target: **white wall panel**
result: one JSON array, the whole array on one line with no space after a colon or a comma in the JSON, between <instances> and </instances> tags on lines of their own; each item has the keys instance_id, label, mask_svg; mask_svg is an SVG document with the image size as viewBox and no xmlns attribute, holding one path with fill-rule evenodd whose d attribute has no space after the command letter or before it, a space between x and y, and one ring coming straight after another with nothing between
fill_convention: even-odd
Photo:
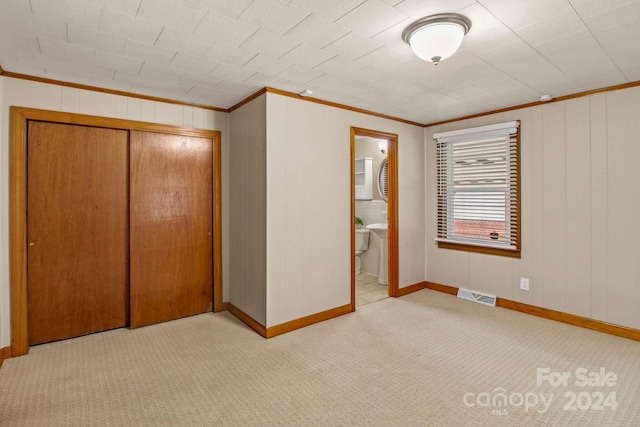
<instances>
[{"instance_id":1,"label":"white wall panel","mask_svg":"<svg viewBox=\"0 0 640 427\"><path fill-rule=\"evenodd\" d=\"M75 88L67 87L62 87L62 92L61 111L70 112L80 111L80 90Z\"/></svg>"},{"instance_id":2,"label":"white wall panel","mask_svg":"<svg viewBox=\"0 0 640 427\"><path fill-rule=\"evenodd\" d=\"M455 250L439 250L433 238L427 244L428 251L427 256L427 280L433 282L458 287L467 288L471 288L470 273L470 258L469 253ZM485 289L473 289L481 292Z\"/></svg>"},{"instance_id":3,"label":"white wall panel","mask_svg":"<svg viewBox=\"0 0 640 427\"><path fill-rule=\"evenodd\" d=\"M146 122L150 122L154 120L155 114L155 102L153 101L141 99L140 102L140 120Z\"/></svg>"},{"instance_id":4,"label":"white wall panel","mask_svg":"<svg viewBox=\"0 0 640 427\"><path fill-rule=\"evenodd\" d=\"M530 294L529 299L522 295L521 301L526 302L530 301L535 305L544 306L544 287L545 279L544 258L544 241L543 232L545 223L544 210L544 167L543 134L542 107L533 107L531 111L531 133L532 157L528 160L522 157L522 165L531 161L532 173L532 193L528 194L522 193L523 204L527 200L531 200L533 207L533 216L532 220L533 230L530 240L523 238L522 251L533 250L533 270L530 283L530 292L522 291L521 294ZM528 144L523 137L522 144Z\"/></svg>"},{"instance_id":5,"label":"white wall panel","mask_svg":"<svg viewBox=\"0 0 640 427\"><path fill-rule=\"evenodd\" d=\"M267 245L267 231L265 225L267 199L265 179L266 169L266 115L265 108L266 96L264 95L234 111L230 114L230 130L233 143L230 147L229 168L230 191L233 195L229 202L229 232L231 237L229 243L229 279L231 284L229 292L229 302L266 327ZM205 114L207 122L213 120L213 115Z\"/></svg>"},{"instance_id":6,"label":"white wall panel","mask_svg":"<svg viewBox=\"0 0 640 427\"><path fill-rule=\"evenodd\" d=\"M115 117L121 119L128 119L128 98L123 96L116 96L115 99Z\"/></svg>"},{"instance_id":7,"label":"white wall panel","mask_svg":"<svg viewBox=\"0 0 640 427\"><path fill-rule=\"evenodd\" d=\"M49 110L60 110L62 101L61 98L61 87L33 81L23 81L21 87L21 106Z\"/></svg>"},{"instance_id":8,"label":"white wall panel","mask_svg":"<svg viewBox=\"0 0 640 427\"><path fill-rule=\"evenodd\" d=\"M22 86L20 80L0 77L0 84L3 88L0 103L2 107L2 123L0 127L0 210L0 314L0 348L11 345L10 280L9 231L9 160L10 156L9 147L10 106L20 106L22 102Z\"/></svg>"},{"instance_id":9,"label":"white wall panel","mask_svg":"<svg viewBox=\"0 0 640 427\"><path fill-rule=\"evenodd\" d=\"M204 110L199 108L197 108L193 110L193 123L192 123L194 128L203 128L204 126Z\"/></svg>"},{"instance_id":10,"label":"white wall panel","mask_svg":"<svg viewBox=\"0 0 640 427\"><path fill-rule=\"evenodd\" d=\"M79 107L82 114L106 117L115 117L116 107L115 99L116 95L85 90L79 90Z\"/></svg>"},{"instance_id":11,"label":"white wall panel","mask_svg":"<svg viewBox=\"0 0 640 427\"><path fill-rule=\"evenodd\" d=\"M194 107L184 106L183 111L183 122L185 127L193 127L193 113Z\"/></svg>"},{"instance_id":12,"label":"white wall panel","mask_svg":"<svg viewBox=\"0 0 640 427\"><path fill-rule=\"evenodd\" d=\"M399 134L398 147L398 183L399 195L398 199L399 225L399 278L400 288L424 281L425 250L424 246L425 210L416 205L424 202L425 187L424 182L424 152L425 148L423 143L419 143L413 138L402 138Z\"/></svg>"},{"instance_id":13,"label":"white wall panel","mask_svg":"<svg viewBox=\"0 0 640 427\"><path fill-rule=\"evenodd\" d=\"M570 313L586 317L590 315L591 297L590 293L591 273L591 179L590 127L583 125L589 122L590 117L589 108L589 100L586 96L566 102L565 116L566 122L566 305L564 309Z\"/></svg>"},{"instance_id":14,"label":"white wall panel","mask_svg":"<svg viewBox=\"0 0 640 427\"><path fill-rule=\"evenodd\" d=\"M268 321L271 312L287 312L288 303L287 294L289 285L286 281L278 286L268 286L287 277L287 260L283 258L283 254L287 254L288 231L287 226L287 216L280 211L286 209L288 188L286 162L287 157L286 146L282 141L286 141L287 125L285 121L269 120L269 111L267 111L267 130L266 137L267 141L276 141L273 145L269 145L266 155L266 159L268 166L266 170L266 177L267 183L266 188L267 200L265 225L267 234L266 261L268 266L266 281L268 287L266 299L266 317ZM265 108L277 111L286 110L286 99L278 97L268 98Z\"/></svg>"},{"instance_id":15,"label":"white wall panel","mask_svg":"<svg viewBox=\"0 0 640 427\"><path fill-rule=\"evenodd\" d=\"M469 254L469 281L468 288L472 290L479 290L494 295L507 295L510 293L508 288L511 277L511 272L512 264L509 259L503 257L499 257L481 254L472 254Z\"/></svg>"},{"instance_id":16,"label":"white wall panel","mask_svg":"<svg viewBox=\"0 0 640 427\"><path fill-rule=\"evenodd\" d=\"M608 319L608 204L608 187L607 106L607 94L601 93L590 97L591 173L590 177L591 197L591 270L591 316L595 319L604 321Z\"/></svg>"},{"instance_id":17,"label":"white wall panel","mask_svg":"<svg viewBox=\"0 0 640 427\"><path fill-rule=\"evenodd\" d=\"M137 98L128 98L127 115L127 119L132 120L141 121L141 104L142 100Z\"/></svg>"},{"instance_id":18,"label":"white wall panel","mask_svg":"<svg viewBox=\"0 0 640 427\"><path fill-rule=\"evenodd\" d=\"M537 286L543 285L542 301L545 307L562 311L565 306L566 300L566 184L565 133L565 103L560 103L543 105L542 112L543 127L542 132L543 160L543 212L544 228L542 229L544 249L543 260L543 268L545 272L545 281Z\"/></svg>"},{"instance_id":19,"label":"white wall panel","mask_svg":"<svg viewBox=\"0 0 640 427\"><path fill-rule=\"evenodd\" d=\"M640 134L640 124L637 113L640 103L640 91L637 87L624 91L611 92L607 94L608 178L608 287L609 320L613 323L621 324L640 329L640 265L637 246L640 239L640 229L637 225L640 214L640 192L637 187L640 180L640 169L637 162L640 157L640 146L637 141Z\"/></svg>"},{"instance_id":20,"label":"white wall panel","mask_svg":"<svg viewBox=\"0 0 640 427\"><path fill-rule=\"evenodd\" d=\"M211 110L203 110L203 128L207 129L211 129L215 126L216 126L219 116L218 114Z\"/></svg>"},{"instance_id":21,"label":"white wall panel","mask_svg":"<svg viewBox=\"0 0 640 427\"><path fill-rule=\"evenodd\" d=\"M313 105L314 112L309 115L300 116L299 120L287 120L286 136L278 142L268 138L269 150L272 144L281 143L285 155L280 164L269 163L267 169L283 167L286 174L287 188L286 186L284 212L287 223L286 232L286 263L287 311L293 320L314 312L309 312L311 299L321 297L323 277L314 277L314 273L324 275L315 265L327 267L331 252L324 252L326 240L336 236L336 225L328 220L336 206L334 192L326 190L336 188L331 182L340 169L337 165L327 170L329 163L324 158L328 152L340 151L335 141L328 141L319 145L317 139L308 135L324 132L309 120L321 114L317 105ZM268 118L275 112L275 119L279 120L278 109L271 109L271 97L268 95ZM280 320L276 317L268 318L270 326L290 320L283 316ZM318 175L328 180L326 188L316 188L316 183L322 184L322 180L317 180ZM272 155L268 157L270 161L274 160ZM269 282L269 288L276 282ZM289 100L285 98L285 102L289 105ZM327 134L320 137L325 140ZM274 233L279 231L271 229Z\"/></svg>"},{"instance_id":22,"label":"white wall panel","mask_svg":"<svg viewBox=\"0 0 640 427\"><path fill-rule=\"evenodd\" d=\"M156 102L155 105L155 120L164 123L180 126L184 126L184 106L176 104L171 104Z\"/></svg>"}]
</instances>

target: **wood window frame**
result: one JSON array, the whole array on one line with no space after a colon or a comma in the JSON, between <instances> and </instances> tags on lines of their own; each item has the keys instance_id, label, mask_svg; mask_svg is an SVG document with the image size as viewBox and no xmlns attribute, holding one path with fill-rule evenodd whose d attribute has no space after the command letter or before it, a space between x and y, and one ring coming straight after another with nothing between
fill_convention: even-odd
<instances>
[{"instance_id":1,"label":"wood window frame","mask_svg":"<svg viewBox=\"0 0 640 427\"><path fill-rule=\"evenodd\" d=\"M515 245L516 249L509 249L497 247L475 245L462 242L452 241L436 241L438 248L456 250L474 253L502 256L507 257L520 259L522 249L521 236L522 226L521 221L522 217L521 212L522 210L521 203L521 130L519 120L518 122L518 130L516 134L516 155L512 161L515 166L515 177L516 183L515 187L516 199L516 212L511 212L511 218L517 223L512 231L516 233ZM440 200L440 186L437 184L437 200Z\"/></svg>"},{"instance_id":2,"label":"wood window frame","mask_svg":"<svg viewBox=\"0 0 640 427\"><path fill-rule=\"evenodd\" d=\"M225 311L222 286L222 254L221 159L221 132L213 130L197 129L153 123L28 108L12 106L10 111L10 267L11 311L11 348L13 357L27 354L29 349L27 299L27 132L28 120L126 130L132 130L208 138L212 138L213 148L213 260L213 312Z\"/></svg>"}]
</instances>

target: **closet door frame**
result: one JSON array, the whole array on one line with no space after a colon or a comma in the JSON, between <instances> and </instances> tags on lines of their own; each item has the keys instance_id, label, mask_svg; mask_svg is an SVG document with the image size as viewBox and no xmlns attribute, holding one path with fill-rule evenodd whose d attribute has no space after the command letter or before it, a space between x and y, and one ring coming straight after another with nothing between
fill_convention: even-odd
<instances>
[{"instance_id":1,"label":"closet door frame","mask_svg":"<svg viewBox=\"0 0 640 427\"><path fill-rule=\"evenodd\" d=\"M177 126L60 112L18 107L11 107L10 143L10 267L11 311L11 350L14 357L27 354L29 350L28 337L27 284L27 126L29 120L75 125L125 130L144 131L177 135L211 138L213 145L213 204L212 208L213 218L213 255L212 259L213 275L213 312L225 311L227 305L223 302L222 279L221 163L221 136L219 131L187 128Z\"/></svg>"}]
</instances>

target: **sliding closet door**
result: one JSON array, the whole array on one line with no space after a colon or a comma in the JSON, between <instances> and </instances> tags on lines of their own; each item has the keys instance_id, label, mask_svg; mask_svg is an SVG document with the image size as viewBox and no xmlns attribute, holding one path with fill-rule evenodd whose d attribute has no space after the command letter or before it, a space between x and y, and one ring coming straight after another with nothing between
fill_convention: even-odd
<instances>
[{"instance_id":1,"label":"sliding closet door","mask_svg":"<svg viewBox=\"0 0 640 427\"><path fill-rule=\"evenodd\" d=\"M130 136L130 273L131 327L138 327L210 311L212 302L212 139L143 132L131 131Z\"/></svg>"},{"instance_id":2,"label":"sliding closet door","mask_svg":"<svg viewBox=\"0 0 640 427\"><path fill-rule=\"evenodd\" d=\"M29 341L31 345L78 336L94 332L126 326L128 322L128 217L127 209L128 143L127 131L40 122L28 122L28 137L27 232L28 236L27 286Z\"/></svg>"}]
</instances>

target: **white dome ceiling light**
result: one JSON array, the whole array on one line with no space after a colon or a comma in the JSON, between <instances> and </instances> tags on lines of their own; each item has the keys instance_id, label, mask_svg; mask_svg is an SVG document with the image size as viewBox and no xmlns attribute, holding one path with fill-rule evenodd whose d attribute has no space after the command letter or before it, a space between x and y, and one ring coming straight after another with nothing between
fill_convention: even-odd
<instances>
[{"instance_id":1,"label":"white dome ceiling light","mask_svg":"<svg viewBox=\"0 0 640 427\"><path fill-rule=\"evenodd\" d=\"M441 61L453 55L459 48L465 36L471 27L471 20L463 15L455 13L446 13L428 16L420 19L409 25L402 33L402 38L406 43L410 45L413 51L420 59L432 62L436 65Z\"/></svg>"}]
</instances>

